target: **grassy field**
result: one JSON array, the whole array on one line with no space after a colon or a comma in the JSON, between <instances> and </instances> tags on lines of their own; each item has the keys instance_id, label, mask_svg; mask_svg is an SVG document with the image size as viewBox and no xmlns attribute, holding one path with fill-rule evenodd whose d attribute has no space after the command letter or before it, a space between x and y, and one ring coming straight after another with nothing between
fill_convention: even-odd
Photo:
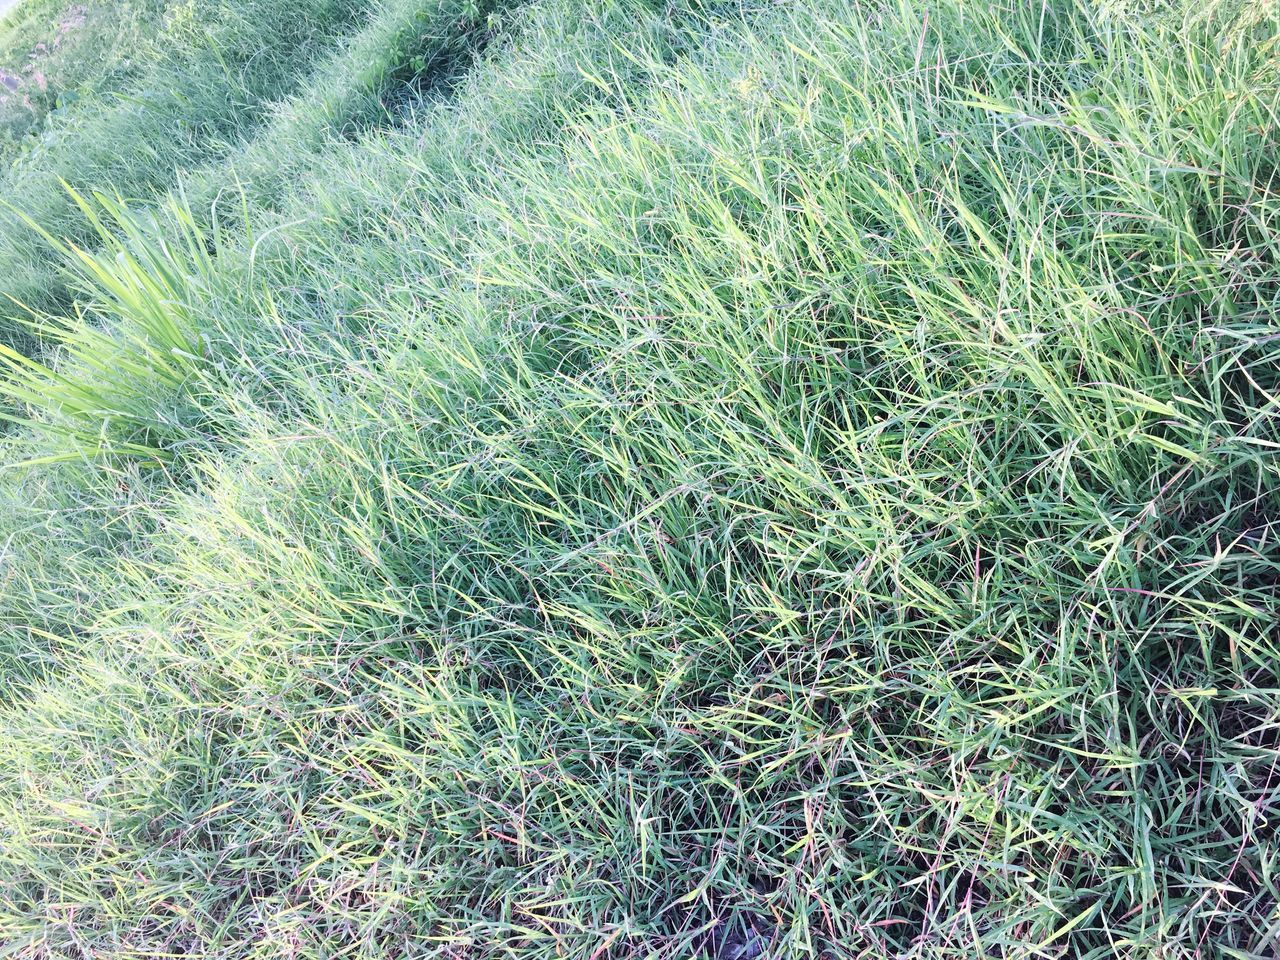
<instances>
[{"instance_id":1,"label":"grassy field","mask_svg":"<svg viewBox=\"0 0 1280 960\"><path fill-rule=\"evenodd\" d=\"M592 960L929 958L1274 958L1280 948L1280 13L1270 4L1166 0L325 0L161 0L97 6L28 0L0 25L0 68L20 77L36 51L58 96L17 116L0 148L0 415L0 955L24 958L511 958ZM59 30L102 54L60 57L48 45Z\"/></svg>"}]
</instances>

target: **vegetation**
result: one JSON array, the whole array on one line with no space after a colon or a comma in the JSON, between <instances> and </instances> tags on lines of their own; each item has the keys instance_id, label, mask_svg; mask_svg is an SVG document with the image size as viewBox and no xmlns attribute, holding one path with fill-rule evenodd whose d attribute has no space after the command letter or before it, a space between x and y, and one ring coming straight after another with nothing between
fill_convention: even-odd
<instances>
[{"instance_id":1,"label":"vegetation","mask_svg":"<svg viewBox=\"0 0 1280 960\"><path fill-rule=\"evenodd\" d=\"M50 232L82 243L92 232L64 188L65 183L86 191L109 187L133 199L172 186L177 172L222 154L262 122L271 104L307 80L308 65L351 30L363 5L352 0L258 0L248 3L219 0L173 0L160 14L161 34L139 54L147 59L135 67L136 75L119 90L82 100L47 116L0 177L0 195ZM23 303L42 307L65 306L46 247L11 217L0 216L0 275L5 277L5 293ZM115 3L99 10L98 17L115 18ZM79 17L88 17L84 7L72 7Z\"/></svg>"},{"instance_id":2,"label":"vegetation","mask_svg":"<svg viewBox=\"0 0 1280 960\"><path fill-rule=\"evenodd\" d=\"M129 80L136 77L150 47L163 5L157 2L120 2L109 6L68 5L60 0L27 0L5 20L0 35L0 155L7 164L20 149L24 139L36 139L47 124L71 111L72 106L78 99L102 97L119 92ZM7 12L11 3L7 0L0 7Z\"/></svg>"},{"instance_id":3,"label":"vegetation","mask_svg":"<svg viewBox=\"0 0 1280 960\"><path fill-rule=\"evenodd\" d=\"M1280 680L1280 203L1280 16L1270 6L1155 0L794 0L388 0L374 5L268 0L226 6L195 1L156 9L145 55L43 124L4 176L0 288L16 300L0 386L6 419L0 499L0 941L12 957L1014 958L1264 958L1279 950Z\"/></svg>"}]
</instances>

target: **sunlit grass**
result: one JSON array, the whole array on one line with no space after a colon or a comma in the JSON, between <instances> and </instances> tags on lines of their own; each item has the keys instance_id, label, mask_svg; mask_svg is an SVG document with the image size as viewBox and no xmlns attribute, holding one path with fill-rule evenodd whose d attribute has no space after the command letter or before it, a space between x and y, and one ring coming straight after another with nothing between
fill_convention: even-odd
<instances>
[{"instance_id":1,"label":"sunlit grass","mask_svg":"<svg viewBox=\"0 0 1280 960\"><path fill-rule=\"evenodd\" d=\"M261 139L215 208L204 204L218 167L199 172L201 202L80 200L104 228L89 249L63 248L83 311L45 328L54 347L38 361L8 356L18 418L0 491L1 659L9 684L0 722L0 936L17 956L688 958L1266 957L1276 953L1277 657L1280 477L1275 14L1252 7L1127 4L533 2L429 18L431 49L471 68L392 123L342 131L282 108L280 178ZM372 117L392 56L336 112Z\"/></svg>"}]
</instances>

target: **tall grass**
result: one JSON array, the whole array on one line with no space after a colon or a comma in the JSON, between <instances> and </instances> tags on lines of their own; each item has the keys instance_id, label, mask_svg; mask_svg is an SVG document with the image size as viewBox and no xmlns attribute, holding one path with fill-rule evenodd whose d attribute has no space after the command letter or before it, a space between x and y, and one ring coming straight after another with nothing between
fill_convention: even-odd
<instances>
[{"instance_id":1,"label":"tall grass","mask_svg":"<svg viewBox=\"0 0 1280 960\"><path fill-rule=\"evenodd\" d=\"M1227 5L955 2L739 4L536 0L502 20L469 74L397 129L319 140L294 182L244 213L245 231L213 237L181 203L150 219L105 197L104 249L81 256L86 316L65 322L64 357L36 370L17 358L8 391L29 408L0 504L9 703L0 713L0 934L17 956L387 957L1266 957L1276 952L1273 811L1277 801L1277 447L1275 13ZM176 388L189 412L139 439L124 427L162 417ZM75 408L61 385L105 398Z\"/></svg>"},{"instance_id":2,"label":"tall grass","mask_svg":"<svg viewBox=\"0 0 1280 960\"><path fill-rule=\"evenodd\" d=\"M206 350L198 309L216 299L228 282L213 253L222 245L220 234L206 235L187 205L172 201L163 208L168 236L160 232L154 219L140 219L118 200L101 194L89 199L68 187L68 193L94 231L100 248L91 252L56 239L32 220L29 225L66 258L83 302L72 319L34 313L28 323L41 340L58 350L53 366L0 344L0 369L8 375L0 384L0 396L14 402L20 410L49 413L44 418L1 413L6 419L69 438L71 443L54 457L91 458L103 453L165 460L171 452L161 438L181 423L187 406L183 399L192 382L200 377Z\"/></svg>"},{"instance_id":3,"label":"tall grass","mask_svg":"<svg viewBox=\"0 0 1280 960\"><path fill-rule=\"evenodd\" d=\"M289 93L307 76L306 64L325 52L361 18L362 5L342 0L268 0L247 4L194 0L165 6L163 34L144 55L147 63L124 89L109 96L85 98L48 123L39 140L0 175L0 195L54 235L86 243L94 233L62 186L67 182L81 192L110 191L129 197L146 197L173 184L178 170L198 166L241 140L263 120L269 104ZM0 293L40 308L65 307L56 266L37 233L24 229L16 214L0 212Z\"/></svg>"},{"instance_id":4,"label":"tall grass","mask_svg":"<svg viewBox=\"0 0 1280 960\"><path fill-rule=\"evenodd\" d=\"M363 28L315 70L302 91L277 105L270 121L236 151L188 177L183 189L197 209L209 209L233 182L240 200L251 199L255 207L278 204L318 158L323 158L335 138L352 138L390 119L386 97L462 73L460 65L482 37L485 22L504 8L520 4L470 0L386 0L371 11ZM234 215L240 207L232 205L223 213Z\"/></svg>"}]
</instances>

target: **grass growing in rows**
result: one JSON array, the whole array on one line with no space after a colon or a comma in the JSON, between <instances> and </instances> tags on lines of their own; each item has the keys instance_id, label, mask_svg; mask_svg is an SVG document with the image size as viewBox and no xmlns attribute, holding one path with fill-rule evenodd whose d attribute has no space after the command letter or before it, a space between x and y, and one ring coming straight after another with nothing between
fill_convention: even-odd
<instances>
[{"instance_id":1,"label":"grass growing in rows","mask_svg":"<svg viewBox=\"0 0 1280 960\"><path fill-rule=\"evenodd\" d=\"M0 288L6 299L0 310L0 337L12 344L13 319L23 316L9 301L49 308L66 306L56 266L50 262L48 247L8 207L15 206L51 233L84 243L94 232L64 188L67 183L83 192L110 190L138 199L171 186L177 173L222 155L264 121L269 105L307 81L309 67L361 21L363 5L346 0L256 0L246 3L223 0L170 0L157 15L160 25L151 42L129 52L132 70L119 88L76 99L46 117L41 128L27 135L0 172ZM89 16L112 18L117 12L92 5L72 5L63 12L61 23L74 23ZM84 27L79 25L64 35L69 44Z\"/></svg>"},{"instance_id":2,"label":"grass growing in rows","mask_svg":"<svg viewBox=\"0 0 1280 960\"><path fill-rule=\"evenodd\" d=\"M8 468L0 479L0 939L14 957L863 958L1265 958L1280 950L1275 819L1280 801L1280 447L1277 15L1265 6L1171 2L998 2L532 0L494 7L386 3L323 66L324 84L276 106L237 167L203 166L188 191L123 198L110 181L71 193L79 234L15 199L22 227L62 263L74 308L32 313L41 355L4 352ZM408 82L417 105L386 124L377 115ZM433 56L449 80L423 95Z\"/></svg>"}]
</instances>

